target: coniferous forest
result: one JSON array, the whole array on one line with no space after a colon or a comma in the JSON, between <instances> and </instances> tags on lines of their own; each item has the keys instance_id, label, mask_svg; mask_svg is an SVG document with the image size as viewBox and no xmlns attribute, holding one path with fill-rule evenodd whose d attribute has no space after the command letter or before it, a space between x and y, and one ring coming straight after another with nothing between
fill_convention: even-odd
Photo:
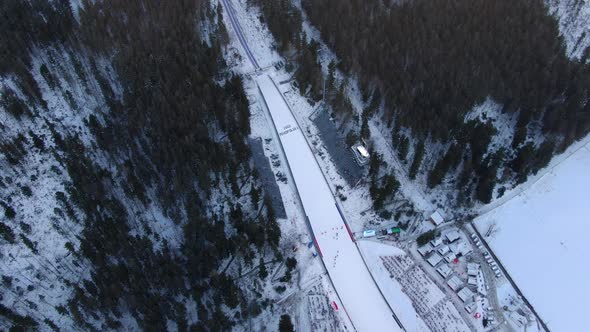
<instances>
[{"instance_id":1,"label":"coniferous forest","mask_svg":"<svg viewBox=\"0 0 590 332\"><path fill-rule=\"evenodd\" d=\"M1 0L0 5L0 262L0 331L92 331L133 330L224 331L252 327L253 319L270 330L293 331L300 322L284 312L304 283L294 256L300 243L310 261L309 272L326 271L306 234L309 221L289 216L289 223L279 224L249 145L260 124L253 90L256 74L273 73L305 98L298 105L324 115L347 154L353 145L363 141L371 153L355 187L370 199L368 216L396 222L404 230L425 211L417 211L403 191L409 183L440 208L443 199L461 223L478 204L492 201L523 182L590 131L590 47L576 59L568 53L557 20L540 0L240 0L244 14L258 16L248 28L250 43L274 38L269 48L252 46L257 56L268 54L271 58L258 73L245 73L236 28L222 22L229 19L220 2L213 0L52 0ZM259 140L263 159L276 169L283 159L269 149L272 139ZM335 185L339 200L344 203L346 187ZM270 179L292 180L270 168ZM304 229L282 237L281 228L291 230L304 224ZM437 235L431 230L417 240L421 244ZM389 211L393 204L402 201L407 210ZM338 313L326 313L338 324ZM319 288L329 286L318 276Z\"/></svg>"},{"instance_id":2,"label":"coniferous forest","mask_svg":"<svg viewBox=\"0 0 590 332\"><path fill-rule=\"evenodd\" d=\"M588 91L589 76L587 66L569 60L565 53L565 46L559 36L556 20L547 13L542 1L408 1L398 5L396 1L358 1L304 0L303 5L312 22L321 30L323 39L338 53L342 69L357 74L364 86L380 89L387 106L384 116L388 119L399 119L401 125L410 127L419 136L432 136L446 141L473 105L489 97L504 105L506 112L520 112L520 124L525 125L534 120L542 120L544 132L563 135L565 145L589 131L590 123L588 117L580 116Z\"/></svg>"},{"instance_id":3,"label":"coniferous forest","mask_svg":"<svg viewBox=\"0 0 590 332\"><path fill-rule=\"evenodd\" d=\"M49 134L41 137L33 132L11 138L10 129L2 126L2 154L16 177L22 176L28 167L25 161L34 152L45 153L59 162L52 169L54 176L67 174L63 189L50 194L58 203L50 220L68 242L59 244L73 263L55 268L55 277L72 290L72 297L60 305L49 306L59 314L72 319L76 330L123 330L131 315L141 330L163 331L172 320L180 331L221 331L261 312L262 299L246 296L236 282L237 275L226 272L232 261L251 269L263 262L260 253L268 252L278 260L283 260L279 248L280 230L271 207L263 198L245 138L250 134L249 109L241 78L228 72L221 50L228 37L221 20L221 7L206 1L83 1L76 18L68 1L33 1L7 0L0 3L1 27L0 73L13 81L15 85L3 85L2 104L16 123L42 121ZM2 196L2 205L13 220L3 220L0 229L6 245L15 246L22 242L39 262L51 261L37 247L44 244L34 240L38 233L24 232L15 195ZM50 109L56 101L42 97L54 94L68 101L67 106L73 114L87 111L85 103L74 97L72 87L93 99L105 100L84 119L85 132L51 119ZM30 315L24 316L2 305L0 313L4 327L17 329L48 328L59 330L56 323L33 308ZM162 218L172 220L179 232L173 242L159 235L156 229ZM13 277L3 274L4 291L20 292ZM4 194L12 191L14 178L6 175L0 181ZM44 81L41 87L33 76L37 71ZM154 206L161 207L163 216L154 215ZM36 194L37 188L28 189L24 194Z\"/></svg>"},{"instance_id":4,"label":"coniferous forest","mask_svg":"<svg viewBox=\"0 0 590 332\"><path fill-rule=\"evenodd\" d=\"M425 1L302 0L302 7L311 24L320 31L321 39L337 55L337 63L331 63L327 72L328 98L331 108L347 122L358 119L350 118L350 106L340 87L332 85L334 66L359 81L365 106L356 134L362 137L370 137L366 120L378 116L391 131L392 145L407 163L411 179L421 170L427 173L426 182L431 189L437 187L449 172L459 170L453 184L462 192L460 202L473 197L480 201L489 202L496 183L508 181L521 182L547 164L553 154L561 152L573 142L590 132L590 69L588 65L588 51L580 60L569 59L555 19L541 0L519 1L451 1L445 0ZM486 153L496 131L490 123L464 119L470 110L488 100L497 103L504 114L517 116L511 146ZM321 82L322 73L317 71L318 59L304 57L305 49L297 59L296 77L300 86ZM446 149L434 156L437 160L433 165L423 165L424 141L443 144ZM301 30L300 24L285 24L274 28L268 25L281 46L285 44L280 37ZM262 2L268 17L287 16L292 9L280 9L270 1ZM408 127L411 137L399 131ZM299 40L304 33L300 32L294 44L302 44ZM412 138L412 149L408 148L408 138ZM314 90L306 91L314 99Z\"/></svg>"}]
</instances>

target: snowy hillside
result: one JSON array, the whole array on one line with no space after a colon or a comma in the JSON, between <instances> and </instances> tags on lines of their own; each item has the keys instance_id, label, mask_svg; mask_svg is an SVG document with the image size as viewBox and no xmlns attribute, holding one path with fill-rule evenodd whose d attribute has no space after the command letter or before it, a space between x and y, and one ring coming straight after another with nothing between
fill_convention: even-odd
<instances>
[{"instance_id":1,"label":"snowy hillside","mask_svg":"<svg viewBox=\"0 0 590 332\"><path fill-rule=\"evenodd\" d=\"M279 318L273 303L294 301L288 297L301 287L316 290L315 299L325 298L326 280L315 274L302 286L297 261L291 251L297 238L281 241L281 229L271 207L270 198L259 180L264 169L256 170L247 144L251 131L250 112L241 77L229 72L221 52L228 41L220 5L216 2L179 2L164 9L141 2L114 1L76 2L73 14L67 2L24 2L11 0L0 6L3 28L0 73L0 239L1 255L0 330L157 330L184 331L190 329L228 330L250 324L277 326ZM332 316L325 316L322 323L333 324ZM297 258L314 259L310 252Z\"/></svg>"},{"instance_id":2,"label":"snowy hillside","mask_svg":"<svg viewBox=\"0 0 590 332\"><path fill-rule=\"evenodd\" d=\"M58 314L60 308L66 308L71 295L68 285L81 279L90 277L87 263L78 256L81 233L84 227L84 214L72 204L71 190L72 180L62 159L70 157L60 150L56 137L78 136L84 147L96 151L95 158L106 168L111 162L99 151L94 149L96 142L87 123L90 114L100 118L106 113L105 100L95 75L107 76L114 91L121 91L107 61L93 68L88 59L63 48L37 51L33 59L33 76L40 89L46 108L41 105L27 105L30 113L16 118L3 109L2 128L3 152L1 178L2 183L1 200L5 210L2 222L4 239L11 244L3 244L3 263L1 269L4 285L3 304L19 313L36 317L40 314L42 318L64 327L73 325L72 316ZM0 88L4 94L14 94L21 102L28 99L11 76L2 78ZM40 72L41 67L50 68L54 82L63 88L59 90L53 89ZM73 57L80 65L80 71L87 80L82 80L71 72ZM12 240L7 239L7 234L12 234Z\"/></svg>"},{"instance_id":3,"label":"snowy hillside","mask_svg":"<svg viewBox=\"0 0 590 332\"><path fill-rule=\"evenodd\" d=\"M277 331L372 331L381 326L412 331L494 331L507 326L528 328L566 330L579 330L587 293L584 251L590 166L590 66L590 0L493 1L485 0L428 1L304 0L135 0L3 0L0 6L0 331ZM436 210L444 220L430 218Z\"/></svg>"},{"instance_id":4,"label":"snowy hillside","mask_svg":"<svg viewBox=\"0 0 590 332\"><path fill-rule=\"evenodd\" d=\"M546 0L550 13L558 19L560 32L566 44L568 55L573 58L580 59L584 57L590 44L590 1L584 0Z\"/></svg>"},{"instance_id":5,"label":"snowy hillside","mask_svg":"<svg viewBox=\"0 0 590 332\"><path fill-rule=\"evenodd\" d=\"M584 1L547 1L547 8L542 2L496 1L457 1L448 6L441 2L419 1L407 2L327 1L304 1L296 2L303 12L302 30L310 43L308 47L315 56L311 61L302 49L294 76L299 86L307 84L299 77L306 77L311 87L307 95L312 102L316 82L327 82L327 105L341 135L349 144L360 137L376 152L382 156L386 166L375 178L391 174L400 184L399 194L387 200L409 199L426 214L437 207L446 211L449 218L464 218L477 211L479 206L502 197L504 192L513 188L547 164L553 155L559 153L588 132L590 125L583 113L588 112L588 69L570 58L580 58L587 44L586 38L588 2ZM276 27L274 33L280 37L297 29L297 25ZM382 184L372 178L370 184L375 192ZM382 203L374 205L379 211Z\"/></svg>"}]
</instances>

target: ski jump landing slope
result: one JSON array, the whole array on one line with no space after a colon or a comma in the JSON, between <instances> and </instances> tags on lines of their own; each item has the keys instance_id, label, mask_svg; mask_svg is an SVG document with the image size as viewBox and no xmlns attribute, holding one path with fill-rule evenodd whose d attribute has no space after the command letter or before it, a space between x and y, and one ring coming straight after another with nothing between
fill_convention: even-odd
<instances>
[{"instance_id":1,"label":"ski jump landing slope","mask_svg":"<svg viewBox=\"0 0 590 332\"><path fill-rule=\"evenodd\" d=\"M264 75L257 78L257 83L276 128L300 197L317 245L325 266L344 308L357 331L402 331L393 316L392 312L379 291L348 232L336 206L336 202L304 136L281 94L270 77Z\"/></svg>"}]
</instances>

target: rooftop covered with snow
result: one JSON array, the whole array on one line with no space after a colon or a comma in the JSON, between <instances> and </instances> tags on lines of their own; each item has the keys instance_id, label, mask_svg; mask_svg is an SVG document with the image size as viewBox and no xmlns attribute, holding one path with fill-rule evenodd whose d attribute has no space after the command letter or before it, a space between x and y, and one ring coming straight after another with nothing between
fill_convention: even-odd
<instances>
[{"instance_id":1,"label":"rooftop covered with snow","mask_svg":"<svg viewBox=\"0 0 590 332\"><path fill-rule=\"evenodd\" d=\"M435 270L444 278L445 278L452 274L452 269L447 265L449 264L442 264Z\"/></svg>"},{"instance_id":2,"label":"rooftop covered with snow","mask_svg":"<svg viewBox=\"0 0 590 332\"><path fill-rule=\"evenodd\" d=\"M464 302L471 300L473 296L474 295L472 291L466 287L464 287L457 293L458 297Z\"/></svg>"},{"instance_id":3,"label":"rooftop covered with snow","mask_svg":"<svg viewBox=\"0 0 590 332\"><path fill-rule=\"evenodd\" d=\"M451 230L445 234L445 238L450 242L453 242L459 239L460 237L460 235L458 231L456 230Z\"/></svg>"},{"instance_id":4,"label":"rooftop covered with snow","mask_svg":"<svg viewBox=\"0 0 590 332\"><path fill-rule=\"evenodd\" d=\"M435 266L442 261L442 257L437 253L435 253L426 259L429 264L434 267Z\"/></svg>"},{"instance_id":5,"label":"rooftop covered with snow","mask_svg":"<svg viewBox=\"0 0 590 332\"><path fill-rule=\"evenodd\" d=\"M444 222L444 219L440 211L438 210L435 211L435 212L431 214L430 219L431 222L438 226Z\"/></svg>"},{"instance_id":6,"label":"rooftop covered with snow","mask_svg":"<svg viewBox=\"0 0 590 332\"><path fill-rule=\"evenodd\" d=\"M425 256L433 250L433 249L430 243L427 243L427 244L418 248L417 250L420 254L421 256Z\"/></svg>"},{"instance_id":7,"label":"rooftop covered with snow","mask_svg":"<svg viewBox=\"0 0 590 332\"><path fill-rule=\"evenodd\" d=\"M450 278L447 282L447 284L453 291L457 291L463 284L463 283L459 277L455 275L454 276Z\"/></svg>"}]
</instances>

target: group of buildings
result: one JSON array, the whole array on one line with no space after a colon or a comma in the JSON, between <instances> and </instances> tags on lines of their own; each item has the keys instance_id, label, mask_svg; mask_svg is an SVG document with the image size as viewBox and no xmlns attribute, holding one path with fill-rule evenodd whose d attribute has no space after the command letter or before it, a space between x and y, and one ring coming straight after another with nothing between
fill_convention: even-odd
<instances>
[{"instance_id":1,"label":"group of buildings","mask_svg":"<svg viewBox=\"0 0 590 332\"><path fill-rule=\"evenodd\" d=\"M485 281L479 264L475 263L467 263L466 270L467 278L466 282L459 277L452 268L452 264L459 264L461 260L472 252L472 247L466 239L462 238L458 230L452 229L417 249L418 253L425 259L428 264L432 266L443 279L451 290L456 293L460 300L467 304L473 300L475 294L473 290L477 289L478 294L481 290L482 295L486 295ZM467 310L471 306L466 306L466 310Z\"/></svg>"},{"instance_id":2,"label":"group of buildings","mask_svg":"<svg viewBox=\"0 0 590 332\"><path fill-rule=\"evenodd\" d=\"M418 252L424 257L431 266L435 267L443 260L447 263L457 262L460 257L468 255L472 250L471 246L466 242L462 240L458 231L454 230L446 233L443 237L439 237L431 241L422 247L418 248Z\"/></svg>"}]
</instances>

